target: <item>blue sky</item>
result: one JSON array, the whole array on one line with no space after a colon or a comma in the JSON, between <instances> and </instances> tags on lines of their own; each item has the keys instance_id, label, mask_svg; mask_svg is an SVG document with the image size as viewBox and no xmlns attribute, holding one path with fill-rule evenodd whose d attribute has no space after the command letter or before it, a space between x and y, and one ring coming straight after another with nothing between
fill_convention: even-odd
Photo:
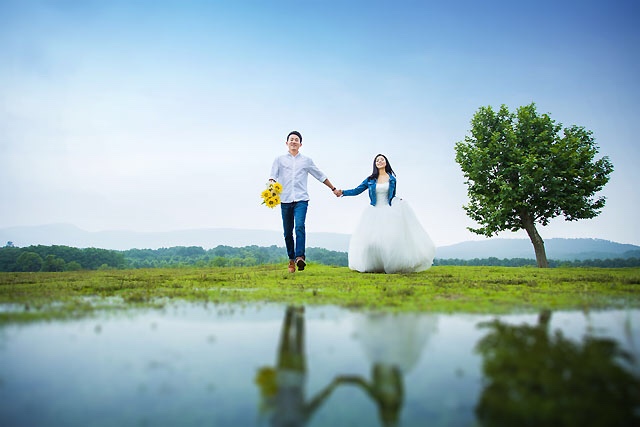
<instances>
[{"instance_id":1,"label":"blue sky","mask_svg":"<svg viewBox=\"0 0 640 427\"><path fill-rule=\"evenodd\" d=\"M573 222L558 219L538 230L543 237L592 237L640 245L640 229L637 223L640 148L636 142L640 104L639 6L633 1L542 1L524 4L510 1L100 1L0 1L0 201L0 227L68 222L90 231L117 229L156 231L212 227L280 230L279 212L260 205L260 196L274 157L285 152L284 137L293 128L303 132L303 149L339 188L354 188L369 173L374 154L385 152L398 175L398 194L409 202L438 246L479 238L465 229L475 225L461 209L467 200L462 174L454 159L454 144L468 135L470 118L480 106L505 104L512 109L535 102L539 111L566 125L578 124L592 130L602 155L608 155L616 168L603 192L608 204L597 219ZM308 231L351 233L368 201L365 197L336 199L325 187L311 179ZM527 237L524 233L506 232L500 237Z\"/></svg>"}]
</instances>

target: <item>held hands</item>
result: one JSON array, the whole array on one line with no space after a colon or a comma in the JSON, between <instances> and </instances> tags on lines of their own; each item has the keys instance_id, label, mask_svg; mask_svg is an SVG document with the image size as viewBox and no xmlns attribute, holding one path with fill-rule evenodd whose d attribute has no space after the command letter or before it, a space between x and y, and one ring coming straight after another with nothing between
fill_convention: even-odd
<instances>
[{"instance_id":1,"label":"held hands","mask_svg":"<svg viewBox=\"0 0 640 427\"><path fill-rule=\"evenodd\" d=\"M343 194L342 190L335 188L333 191L334 195L336 195L336 197L341 197Z\"/></svg>"}]
</instances>

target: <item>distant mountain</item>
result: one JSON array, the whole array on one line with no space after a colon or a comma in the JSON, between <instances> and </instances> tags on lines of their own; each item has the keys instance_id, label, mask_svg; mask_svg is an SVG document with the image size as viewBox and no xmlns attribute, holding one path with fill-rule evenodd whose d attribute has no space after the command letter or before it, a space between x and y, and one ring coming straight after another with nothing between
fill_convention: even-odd
<instances>
[{"instance_id":1,"label":"distant mountain","mask_svg":"<svg viewBox=\"0 0 640 427\"><path fill-rule=\"evenodd\" d=\"M545 248L548 259L574 261L574 260L601 259L640 257L640 246L618 243L601 239L591 239L581 238L577 239L557 238L545 239ZM436 257L440 259L467 259L495 257L501 259L522 258L535 259L535 253L531 241L527 239L489 239L480 241L468 241L448 246L437 248Z\"/></svg>"},{"instance_id":2,"label":"distant mountain","mask_svg":"<svg viewBox=\"0 0 640 427\"><path fill-rule=\"evenodd\" d=\"M80 248L92 247L106 249L124 250L136 248L141 249L154 249L181 246L197 246L208 249L221 245L236 247L252 246L284 246L282 231L255 230L220 228L193 229L163 232L139 232L119 230L89 232L69 224L53 224L40 226L22 227L13 227L0 229L0 246L10 241L16 246L21 247L32 245L62 245ZM618 243L600 239L574 239L555 238L544 241L548 259L574 261L574 260L640 257L640 246ZM436 258L440 259L509 258L520 258L535 259L533 247L529 239L488 239L476 241L469 241L447 246L437 247ZM307 246L342 252L348 251L349 235L337 233L311 233L307 233Z\"/></svg>"},{"instance_id":3,"label":"distant mountain","mask_svg":"<svg viewBox=\"0 0 640 427\"><path fill-rule=\"evenodd\" d=\"M240 247L255 245L268 247L273 245L284 246L284 242L281 231L256 230L219 228L196 229L161 232L140 232L120 230L90 232L68 224L52 224L50 225L14 227L0 229L0 246L10 241L16 246L21 247L33 245L61 245L82 248L92 247L106 249L124 250L136 248L141 249L154 249L178 246L198 246L208 249L221 245ZM307 246L324 248L345 253L348 249L349 235L334 233L307 233Z\"/></svg>"}]
</instances>

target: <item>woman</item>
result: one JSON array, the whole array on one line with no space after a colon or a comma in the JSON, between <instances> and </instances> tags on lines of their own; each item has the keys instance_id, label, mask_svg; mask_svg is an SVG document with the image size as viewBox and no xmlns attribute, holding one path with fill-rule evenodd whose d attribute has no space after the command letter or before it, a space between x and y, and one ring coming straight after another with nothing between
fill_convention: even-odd
<instances>
[{"instance_id":1,"label":"woman","mask_svg":"<svg viewBox=\"0 0 640 427\"><path fill-rule=\"evenodd\" d=\"M377 405L380 418L383 426L397 426L400 422L400 416L404 402L404 378L421 359L423 350L430 338L437 330L438 317L432 315L377 313L357 313L353 323L354 327L353 335L360 343L366 357L371 364L371 376L369 380L358 375L344 375L337 378L337 384L349 384L360 387Z\"/></svg>"},{"instance_id":2,"label":"woman","mask_svg":"<svg viewBox=\"0 0 640 427\"><path fill-rule=\"evenodd\" d=\"M339 191L342 196L356 196L368 189L371 206L366 209L350 240L348 256L350 269L362 272L402 273L423 271L431 267L435 253L435 246L409 205L404 201L396 197L396 176L386 156L379 154L374 158L372 173L357 188Z\"/></svg>"}]
</instances>

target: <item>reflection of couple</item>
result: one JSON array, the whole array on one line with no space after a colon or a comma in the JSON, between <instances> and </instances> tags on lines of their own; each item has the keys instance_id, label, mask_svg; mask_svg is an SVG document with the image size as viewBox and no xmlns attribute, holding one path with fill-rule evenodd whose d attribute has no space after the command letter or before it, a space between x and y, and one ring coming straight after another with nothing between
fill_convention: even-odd
<instances>
[{"instance_id":1,"label":"reflection of couple","mask_svg":"<svg viewBox=\"0 0 640 427\"><path fill-rule=\"evenodd\" d=\"M306 365L304 326L304 308L289 306L286 311L281 333L277 357L276 369L264 367L259 370L255 381L259 386L264 407L272 411L271 424L276 427L289 427L304 426L315 412L334 390L338 383L335 379L308 402L305 397Z\"/></svg>"},{"instance_id":2,"label":"reflection of couple","mask_svg":"<svg viewBox=\"0 0 640 427\"><path fill-rule=\"evenodd\" d=\"M398 426L400 414L404 401L404 376L410 372L419 360L422 351L429 337L435 332L437 325L437 317L433 316L413 314L370 313L368 314L358 314L354 322L356 338L360 343L364 353L371 364L371 377L368 381L359 376L346 375L338 377L337 381L341 384L350 384L360 387L377 405L380 420L383 426Z\"/></svg>"},{"instance_id":3,"label":"reflection of couple","mask_svg":"<svg viewBox=\"0 0 640 427\"><path fill-rule=\"evenodd\" d=\"M382 426L397 426L404 399L404 383L403 378L416 364L429 336L435 331L437 318L423 315L371 314L357 315L354 322L356 339L358 339L366 356L371 364L371 378L367 379L357 375L342 375L335 378L309 401L305 400L306 360L304 345L304 307L287 307L279 344L276 369L270 368L260 369L256 378L265 406L272 411L271 422L272 426L303 426L308 422L313 414L331 394L338 385L353 385L361 388L377 405Z\"/></svg>"},{"instance_id":4,"label":"reflection of couple","mask_svg":"<svg viewBox=\"0 0 640 427\"><path fill-rule=\"evenodd\" d=\"M411 207L404 201L396 197L397 178L386 156L379 154L374 158L372 173L357 187L347 190L338 190L311 159L301 154L302 136L298 131L291 131L287 137L286 144L288 148L287 154L277 157L273 163L269 181L279 181L283 188L281 195L281 208L286 248L289 260L289 271L304 270L306 265L305 250L305 222L309 198L307 190L307 179L309 174L330 188L337 197L359 195L367 189L371 205L364 213L350 241L348 255L350 269L362 272L381 272L390 273L423 271L431 267L435 253L435 247L428 234L422 227Z\"/></svg>"}]
</instances>

